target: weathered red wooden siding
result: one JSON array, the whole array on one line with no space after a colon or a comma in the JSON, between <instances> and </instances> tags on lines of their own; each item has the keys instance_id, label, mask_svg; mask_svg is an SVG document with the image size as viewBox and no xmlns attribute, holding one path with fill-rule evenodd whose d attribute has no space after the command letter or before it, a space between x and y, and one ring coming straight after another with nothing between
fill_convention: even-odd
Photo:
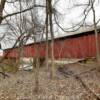
<instances>
[{"instance_id":1,"label":"weathered red wooden siding","mask_svg":"<svg viewBox=\"0 0 100 100\"><path fill-rule=\"evenodd\" d=\"M95 37L94 34L88 34L86 35L78 36L70 38L63 39L59 39L55 40L54 47L54 54L55 58L79 58L94 57L96 54ZM36 52L35 49L37 45L38 47L39 53L38 53L40 57L45 57L45 51L46 49L45 42L41 42L43 43L32 44L34 45L31 44L31 45L24 46L23 51L23 56L26 57L32 57L36 56ZM4 51L4 55L6 55L6 53L8 57L18 57L18 48L14 48L16 49L9 49ZM50 46L49 48L49 57L51 53L51 51ZM99 41L100 39L100 33L99 35Z\"/></svg>"},{"instance_id":2,"label":"weathered red wooden siding","mask_svg":"<svg viewBox=\"0 0 100 100\"><path fill-rule=\"evenodd\" d=\"M94 34L87 34L89 35L79 36L81 37L70 38L60 41L62 42L58 41L56 42L55 45L55 51L54 49L55 53L54 53L56 58L79 58L94 57L96 55L96 51L95 40ZM100 41L100 33L99 35L99 43Z\"/></svg>"}]
</instances>

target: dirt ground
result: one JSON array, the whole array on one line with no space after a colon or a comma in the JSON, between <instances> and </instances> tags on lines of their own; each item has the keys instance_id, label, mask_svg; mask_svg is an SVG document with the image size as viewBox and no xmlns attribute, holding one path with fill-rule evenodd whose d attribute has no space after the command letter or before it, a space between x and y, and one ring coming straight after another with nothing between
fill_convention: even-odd
<instances>
[{"instance_id":1,"label":"dirt ground","mask_svg":"<svg viewBox=\"0 0 100 100\"><path fill-rule=\"evenodd\" d=\"M81 63L65 65L62 67L66 69L63 70L66 70L66 76L65 76L58 70L57 69L56 78L53 80L51 80L49 76L49 72L45 67L41 68L40 67L39 82L40 82L39 85L40 91L39 89L39 94L36 94L34 91L34 74L33 72L25 71L20 71L14 74L9 74L10 77L5 79L1 78L0 79L0 100L100 100L100 99L97 98L100 98L100 71L99 71L95 69L97 66L96 62L90 62L85 64ZM81 78L82 82L80 80L75 77L78 76ZM86 89L84 85L85 84L87 86ZM84 83L83 85L82 83L83 81ZM58 65L61 67L63 66ZM94 70L91 70L92 69Z\"/></svg>"}]
</instances>

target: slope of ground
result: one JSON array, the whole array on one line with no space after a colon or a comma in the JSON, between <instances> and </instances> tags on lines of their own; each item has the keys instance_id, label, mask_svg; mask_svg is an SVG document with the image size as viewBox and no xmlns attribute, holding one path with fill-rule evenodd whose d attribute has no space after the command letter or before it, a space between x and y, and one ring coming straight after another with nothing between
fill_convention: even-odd
<instances>
[{"instance_id":1,"label":"slope of ground","mask_svg":"<svg viewBox=\"0 0 100 100\"><path fill-rule=\"evenodd\" d=\"M88 64L76 64L64 65L63 68L65 68L66 72L66 77L61 73L57 70L57 75L56 79L52 80L50 80L49 75L49 71L44 68L40 68L40 73L39 78L40 84L39 82L40 87L39 94L34 93L34 86L35 88L34 79L34 73L32 72L24 71L20 71L14 74L10 74L9 73L10 77L5 79L0 78L0 100L96 100L98 99L94 96L96 95L97 96L100 98L100 72L96 70L94 70L88 71L93 68L93 69L98 65L95 63L90 63ZM73 76L78 75L86 85L95 95L94 94L93 94L84 87L80 81L79 81Z\"/></svg>"}]
</instances>

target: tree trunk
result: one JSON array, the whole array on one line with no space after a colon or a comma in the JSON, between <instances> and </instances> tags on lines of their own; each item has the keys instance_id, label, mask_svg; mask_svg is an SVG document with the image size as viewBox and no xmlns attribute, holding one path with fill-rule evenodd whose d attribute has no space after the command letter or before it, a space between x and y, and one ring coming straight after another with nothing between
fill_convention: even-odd
<instances>
[{"instance_id":1,"label":"tree trunk","mask_svg":"<svg viewBox=\"0 0 100 100\"><path fill-rule=\"evenodd\" d=\"M48 44L49 46L48 41L48 0L46 0L46 66L48 70L48 56L49 52L47 51L49 51L49 47Z\"/></svg>"},{"instance_id":2,"label":"tree trunk","mask_svg":"<svg viewBox=\"0 0 100 100\"><path fill-rule=\"evenodd\" d=\"M51 40L51 78L53 79L55 76L55 72L54 59L54 36L53 29L52 16L52 0L48 0L49 6L48 4L49 8L49 20L50 26Z\"/></svg>"},{"instance_id":3,"label":"tree trunk","mask_svg":"<svg viewBox=\"0 0 100 100\"><path fill-rule=\"evenodd\" d=\"M0 5L0 25L2 23L3 17L3 12L6 1L7 0L1 0Z\"/></svg>"},{"instance_id":4,"label":"tree trunk","mask_svg":"<svg viewBox=\"0 0 100 100\"><path fill-rule=\"evenodd\" d=\"M35 86L34 91L35 93L39 93L39 65L40 67L39 57L38 52L39 54L38 48L40 47L36 46L35 48L36 58L35 56L33 63L34 61L33 65L34 71L35 82Z\"/></svg>"},{"instance_id":5,"label":"tree trunk","mask_svg":"<svg viewBox=\"0 0 100 100\"><path fill-rule=\"evenodd\" d=\"M91 6L93 14L93 22L94 26L95 36L96 48L96 58L98 63L100 63L100 57L99 44L98 31L97 30L96 17L95 13L94 4L92 0L91 1L92 5Z\"/></svg>"}]
</instances>

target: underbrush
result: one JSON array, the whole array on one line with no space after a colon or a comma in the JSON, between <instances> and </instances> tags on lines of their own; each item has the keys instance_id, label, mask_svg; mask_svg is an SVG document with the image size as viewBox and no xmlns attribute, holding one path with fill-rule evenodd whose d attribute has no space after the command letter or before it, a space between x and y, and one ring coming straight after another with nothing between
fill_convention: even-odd
<instances>
[{"instance_id":1,"label":"underbrush","mask_svg":"<svg viewBox=\"0 0 100 100\"><path fill-rule=\"evenodd\" d=\"M15 60L16 59L6 59L4 60L3 61L1 64L0 71L1 72L13 73L18 71L18 65Z\"/></svg>"}]
</instances>

